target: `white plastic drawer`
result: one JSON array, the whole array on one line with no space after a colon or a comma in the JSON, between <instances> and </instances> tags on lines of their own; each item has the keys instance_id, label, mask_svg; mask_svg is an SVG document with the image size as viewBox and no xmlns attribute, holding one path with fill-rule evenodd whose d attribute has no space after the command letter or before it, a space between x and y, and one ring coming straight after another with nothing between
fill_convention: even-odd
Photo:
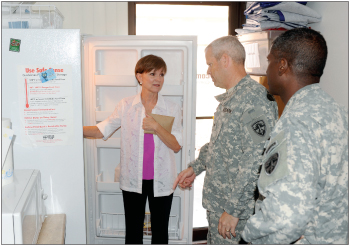
<instances>
[{"instance_id":1,"label":"white plastic drawer","mask_svg":"<svg viewBox=\"0 0 350 246\"><path fill-rule=\"evenodd\" d=\"M100 219L97 220L97 236L104 237L125 237L125 217L124 213L100 213ZM179 239L180 234L179 233L179 219L177 215L170 215L169 220L169 224L168 229L169 239ZM152 234L150 226L151 226L151 217L150 213L145 213L144 232L144 238L151 238Z\"/></svg>"},{"instance_id":2,"label":"white plastic drawer","mask_svg":"<svg viewBox=\"0 0 350 246\"><path fill-rule=\"evenodd\" d=\"M121 193L122 191L120 188L120 183L118 182L114 182L111 177L105 176L107 175L103 172L96 176L96 188L98 192L102 192L117 193Z\"/></svg>"}]
</instances>

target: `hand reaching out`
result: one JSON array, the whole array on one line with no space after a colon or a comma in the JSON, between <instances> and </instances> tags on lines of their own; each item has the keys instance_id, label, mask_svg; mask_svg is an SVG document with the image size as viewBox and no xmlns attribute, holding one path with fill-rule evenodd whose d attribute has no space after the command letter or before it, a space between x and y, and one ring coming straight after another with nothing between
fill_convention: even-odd
<instances>
[{"instance_id":1,"label":"hand reaching out","mask_svg":"<svg viewBox=\"0 0 350 246\"><path fill-rule=\"evenodd\" d=\"M179 186L182 188L188 188L186 187L190 188L192 187L192 183L193 183L196 176L193 172L193 175L189 177L185 178L186 179L182 182L184 183L179 183Z\"/></svg>"},{"instance_id":2,"label":"hand reaching out","mask_svg":"<svg viewBox=\"0 0 350 246\"><path fill-rule=\"evenodd\" d=\"M181 188L191 187L194 179L195 179L196 175L195 174L192 167L189 167L181 172L176 179L173 185L173 190L175 190L178 183Z\"/></svg>"}]
</instances>

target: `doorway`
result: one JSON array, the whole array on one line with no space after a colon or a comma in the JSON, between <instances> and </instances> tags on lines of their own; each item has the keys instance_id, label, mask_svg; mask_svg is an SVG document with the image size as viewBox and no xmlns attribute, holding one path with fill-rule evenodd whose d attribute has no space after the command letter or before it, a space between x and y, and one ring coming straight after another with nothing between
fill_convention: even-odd
<instances>
[{"instance_id":1,"label":"doorway","mask_svg":"<svg viewBox=\"0 0 350 246\"><path fill-rule=\"evenodd\" d=\"M197 158L201 147L210 140L214 112L219 104L214 97L225 92L225 90L215 87L210 76L206 74L207 68L204 50L207 45L217 38L235 33L234 29L240 27L244 18L243 11L245 7L245 3L205 2L201 3L197 2L169 3L155 2L151 3L139 2L129 4L129 34L146 35L197 35L197 82L196 120L195 157ZM194 183L193 228L200 228L207 227L208 223L206 219L206 211L202 206L202 193L205 171L201 175L197 176Z\"/></svg>"}]
</instances>

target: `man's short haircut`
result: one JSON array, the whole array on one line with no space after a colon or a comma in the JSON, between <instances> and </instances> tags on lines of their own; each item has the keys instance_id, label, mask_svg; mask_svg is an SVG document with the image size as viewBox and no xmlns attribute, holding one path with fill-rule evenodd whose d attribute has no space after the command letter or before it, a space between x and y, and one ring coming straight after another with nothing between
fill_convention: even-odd
<instances>
[{"instance_id":1,"label":"man's short haircut","mask_svg":"<svg viewBox=\"0 0 350 246\"><path fill-rule=\"evenodd\" d=\"M289 64L290 64L295 75L299 77L321 77L326 63L327 55L327 47L326 42L322 35L318 32L314 30L305 28L297 28L295 29L289 30L277 37L273 42L271 49L271 53L278 59L285 58Z\"/></svg>"},{"instance_id":2,"label":"man's short haircut","mask_svg":"<svg viewBox=\"0 0 350 246\"><path fill-rule=\"evenodd\" d=\"M243 64L244 66L245 58L245 50L243 46L235 36L224 36L213 41L206 47L205 52L209 48L213 49L212 50L213 56L217 59L215 60L220 60L220 59L225 52L229 57L231 57L233 61L239 64Z\"/></svg>"},{"instance_id":3,"label":"man's short haircut","mask_svg":"<svg viewBox=\"0 0 350 246\"><path fill-rule=\"evenodd\" d=\"M162 69L164 74L166 74L167 70L167 68L166 64L162 58L154 55L148 55L146 56L141 58L137 63L135 67L135 76L137 80L136 74L139 73L141 74L145 72L150 72L154 69L157 70Z\"/></svg>"}]
</instances>

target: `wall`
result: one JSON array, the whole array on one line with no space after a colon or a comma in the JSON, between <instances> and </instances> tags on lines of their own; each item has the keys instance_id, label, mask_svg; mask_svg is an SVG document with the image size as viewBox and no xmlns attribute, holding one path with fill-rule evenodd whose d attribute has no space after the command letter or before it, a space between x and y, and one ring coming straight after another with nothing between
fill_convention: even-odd
<instances>
[{"instance_id":1,"label":"wall","mask_svg":"<svg viewBox=\"0 0 350 246\"><path fill-rule=\"evenodd\" d=\"M349 90L349 52L348 48L349 40L349 34L348 32L349 28L348 24L349 12L349 2L308 2L306 5L322 15L322 20L321 22L309 25L315 30L320 31L326 40L328 49L328 56L326 65L323 76L321 78L321 87L339 103L343 105L348 109L349 103L349 98L348 94Z\"/></svg>"},{"instance_id":2,"label":"wall","mask_svg":"<svg viewBox=\"0 0 350 246\"><path fill-rule=\"evenodd\" d=\"M81 34L102 35L128 35L128 2L37 2L36 5L55 5L64 17L63 28L68 29L81 29Z\"/></svg>"},{"instance_id":3,"label":"wall","mask_svg":"<svg viewBox=\"0 0 350 246\"><path fill-rule=\"evenodd\" d=\"M320 32L326 40L328 49L328 56L326 65L323 76L322 76L320 81L321 87L339 103L343 105L348 109L349 105L349 62L348 64L349 56L348 43L349 34L348 32L349 28L348 24L349 12L349 2L314 2L312 1L307 3L307 6L316 11L322 15L322 21L318 23L310 24L310 27L315 30ZM248 7L253 2L247 2Z\"/></svg>"},{"instance_id":4,"label":"wall","mask_svg":"<svg viewBox=\"0 0 350 246\"><path fill-rule=\"evenodd\" d=\"M327 41L328 49L328 58L324 73L321 79L321 87L339 103L348 108L348 93L349 89L348 84L349 79L348 74L348 56L349 52L348 47L348 2L308 2L307 6L313 9L322 15L322 22L309 25L314 29L321 32ZM72 28L81 29L81 34L103 35L128 35L128 2L37 2L37 4L48 4L55 5L62 13L65 17L63 24L63 28L74 29Z\"/></svg>"}]
</instances>

